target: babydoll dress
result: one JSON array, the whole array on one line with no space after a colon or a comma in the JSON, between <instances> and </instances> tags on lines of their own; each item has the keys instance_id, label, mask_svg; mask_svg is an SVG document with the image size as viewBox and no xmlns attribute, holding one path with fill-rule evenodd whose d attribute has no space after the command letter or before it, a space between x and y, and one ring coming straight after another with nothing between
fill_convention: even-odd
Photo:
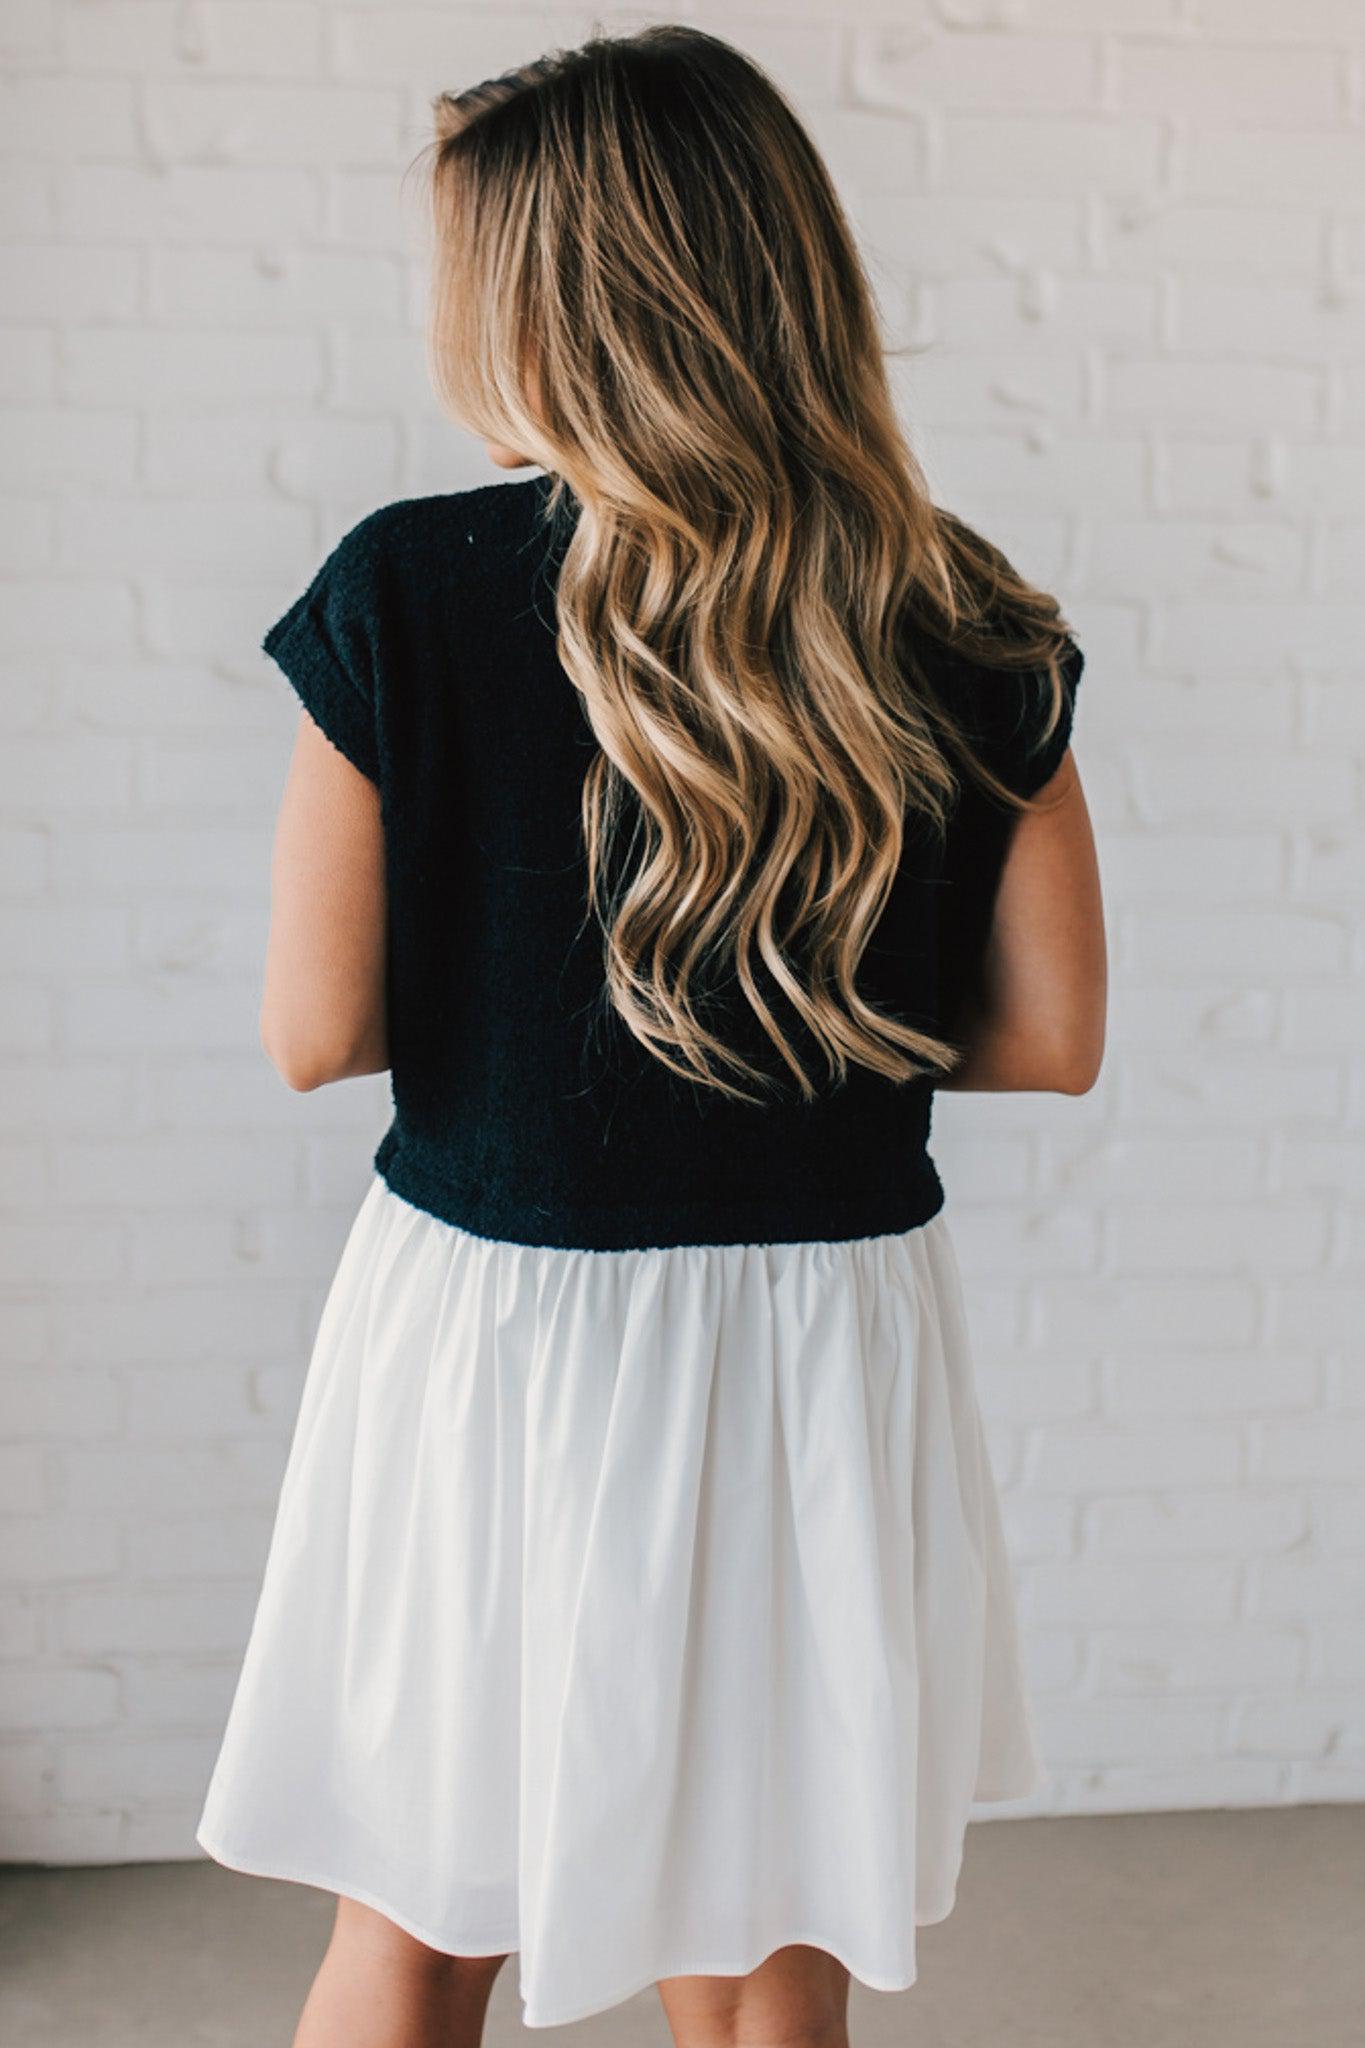
<instances>
[{"instance_id":1,"label":"babydoll dress","mask_svg":"<svg viewBox=\"0 0 1365 2048\"><path fill-rule=\"evenodd\" d=\"M223 1865L324 1888L371 1905L436 1950L515 1954L526 2025L558 2026L606 2009L666 1975L746 1973L787 1942L821 1946L870 1987L897 1991L916 1979L916 1930L951 1911L971 1806L1033 1795L1049 1782L1035 1745L1000 1513L978 1409L962 1286L928 1138L932 1088L857 1072L814 1104L738 1105L667 1073L602 1003L601 935L587 918L578 798L596 739L555 647L554 578L578 508L541 476L389 505L351 529L264 643L324 733L381 792L389 907L387 991L394 1112L336 1268L307 1367L256 1609L196 1838ZM1010 821L1004 808L966 790L943 845L909 825L903 868L859 975L868 997L931 1029L984 929ZM1065 752L1081 655L1070 643L1058 722L1046 677L949 674L960 712L998 772L1025 794L1043 784Z\"/></svg>"}]
</instances>

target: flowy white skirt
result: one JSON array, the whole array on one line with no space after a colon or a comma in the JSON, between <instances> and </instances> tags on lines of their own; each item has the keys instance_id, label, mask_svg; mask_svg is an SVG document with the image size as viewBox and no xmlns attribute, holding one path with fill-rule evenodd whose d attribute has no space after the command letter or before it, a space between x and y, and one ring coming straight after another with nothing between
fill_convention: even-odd
<instances>
[{"instance_id":1,"label":"flowy white skirt","mask_svg":"<svg viewBox=\"0 0 1365 2048\"><path fill-rule=\"evenodd\" d=\"M873 1989L902 1990L916 1978L916 1930L952 1910L971 1803L1020 1798L1045 1787L1020 1661L1013 1588L975 1392L960 1277L944 1213L907 1232L848 1240L597 1251L536 1247L478 1237L410 1205L376 1176L353 1223L321 1317L294 1430L254 1620L196 1839L226 1866L320 1887L370 1905L435 1949L466 1955L516 1952L525 2025L558 2026L610 2007L666 1975L744 1974L785 1943L819 1945Z\"/></svg>"}]
</instances>

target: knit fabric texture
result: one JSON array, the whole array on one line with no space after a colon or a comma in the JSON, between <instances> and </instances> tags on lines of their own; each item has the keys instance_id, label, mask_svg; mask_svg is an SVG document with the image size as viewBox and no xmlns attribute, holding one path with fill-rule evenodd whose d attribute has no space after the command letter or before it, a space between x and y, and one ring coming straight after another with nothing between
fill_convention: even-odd
<instances>
[{"instance_id":1,"label":"knit fabric texture","mask_svg":"<svg viewBox=\"0 0 1365 2048\"><path fill-rule=\"evenodd\" d=\"M394 1115L373 1162L392 1190L415 1205L484 1238L608 1252L675 1245L841 1240L902 1231L928 1220L946 1199L928 1147L934 1086L926 1077L897 1084L860 1066L834 1086L774 984L759 979L821 1090L803 1103L789 1080L775 1098L750 1106L672 1074L623 1024L606 999L601 930L588 915L579 797L598 742L556 649L555 578L578 509L570 496L551 517L547 476L397 502L359 521L262 642L319 728L380 793L388 895L387 1019ZM922 1029L939 1032L983 943L1014 814L965 779L944 841L909 817L899 874L858 973L867 1000ZM1052 695L1045 676L955 669L949 683L970 738L1009 787L1031 795L1054 773L1068 745L1081 652L1068 642L1063 718L1043 736ZM705 1016L768 1073L784 1070L747 1003L718 991Z\"/></svg>"}]
</instances>

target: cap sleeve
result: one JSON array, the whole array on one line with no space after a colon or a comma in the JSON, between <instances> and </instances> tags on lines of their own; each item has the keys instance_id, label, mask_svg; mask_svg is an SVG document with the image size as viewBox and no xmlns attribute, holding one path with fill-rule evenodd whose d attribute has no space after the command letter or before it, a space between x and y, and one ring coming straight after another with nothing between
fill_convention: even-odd
<instances>
[{"instance_id":1,"label":"cap sleeve","mask_svg":"<svg viewBox=\"0 0 1365 2048\"><path fill-rule=\"evenodd\" d=\"M1032 797L1051 779L1061 764L1071 740L1077 688L1084 668L1084 655L1074 640L1067 638L1060 656L1061 699L1055 724L1050 723L1055 696L1049 671L993 671L980 677L973 693L977 728L974 735L988 765L1006 786L1021 797Z\"/></svg>"},{"instance_id":2,"label":"cap sleeve","mask_svg":"<svg viewBox=\"0 0 1365 2048\"><path fill-rule=\"evenodd\" d=\"M376 786L380 779L376 661L374 653L378 620L374 523L367 519L347 534L323 563L309 586L267 632L261 644L290 683L310 717L338 750Z\"/></svg>"},{"instance_id":3,"label":"cap sleeve","mask_svg":"<svg viewBox=\"0 0 1365 2048\"><path fill-rule=\"evenodd\" d=\"M1024 798L1034 795L1055 774L1070 743L1076 688L1084 664L1080 649L1068 638L1061 656L1062 703L1056 727L1045 731L1054 696L1048 672L966 671L952 700L968 742L1005 786ZM948 824L938 900L938 956L941 1023L955 1029L963 996L976 976L988 938L996 895L1016 814L975 778L961 779L959 797Z\"/></svg>"}]
</instances>

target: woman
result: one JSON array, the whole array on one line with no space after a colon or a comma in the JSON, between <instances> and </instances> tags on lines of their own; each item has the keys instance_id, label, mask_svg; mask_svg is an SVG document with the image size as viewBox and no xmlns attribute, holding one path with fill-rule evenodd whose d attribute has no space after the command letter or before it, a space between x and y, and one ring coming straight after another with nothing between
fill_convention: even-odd
<instances>
[{"instance_id":1,"label":"woman","mask_svg":"<svg viewBox=\"0 0 1365 2048\"><path fill-rule=\"evenodd\" d=\"M295 1088L389 1069L396 1108L318 1327L253 1629L198 1838L223 1863L336 1891L336 1929L295 2037L301 2048L477 2043L495 1971L516 1950L528 2026L568 2023L657 1982L679 2044L843 2042L849 1974L888 1990L914 1980L916 1929L951 1910L970 1804L1040 1788L996 1497L983 1445L944 1193L926 1146L934 1088L1088 1090L1102 1057L1105 955L1093 845L1068 735L1081 658L1053 602L929 499L889 401L872 297L826 171L785 101L738 51L688 28L587 43L437 105L432 368L448 408L531 480L389 505L349 532L265 642L305 705L278 828L262 1037Z\"/></svg>"}]
</instances>

